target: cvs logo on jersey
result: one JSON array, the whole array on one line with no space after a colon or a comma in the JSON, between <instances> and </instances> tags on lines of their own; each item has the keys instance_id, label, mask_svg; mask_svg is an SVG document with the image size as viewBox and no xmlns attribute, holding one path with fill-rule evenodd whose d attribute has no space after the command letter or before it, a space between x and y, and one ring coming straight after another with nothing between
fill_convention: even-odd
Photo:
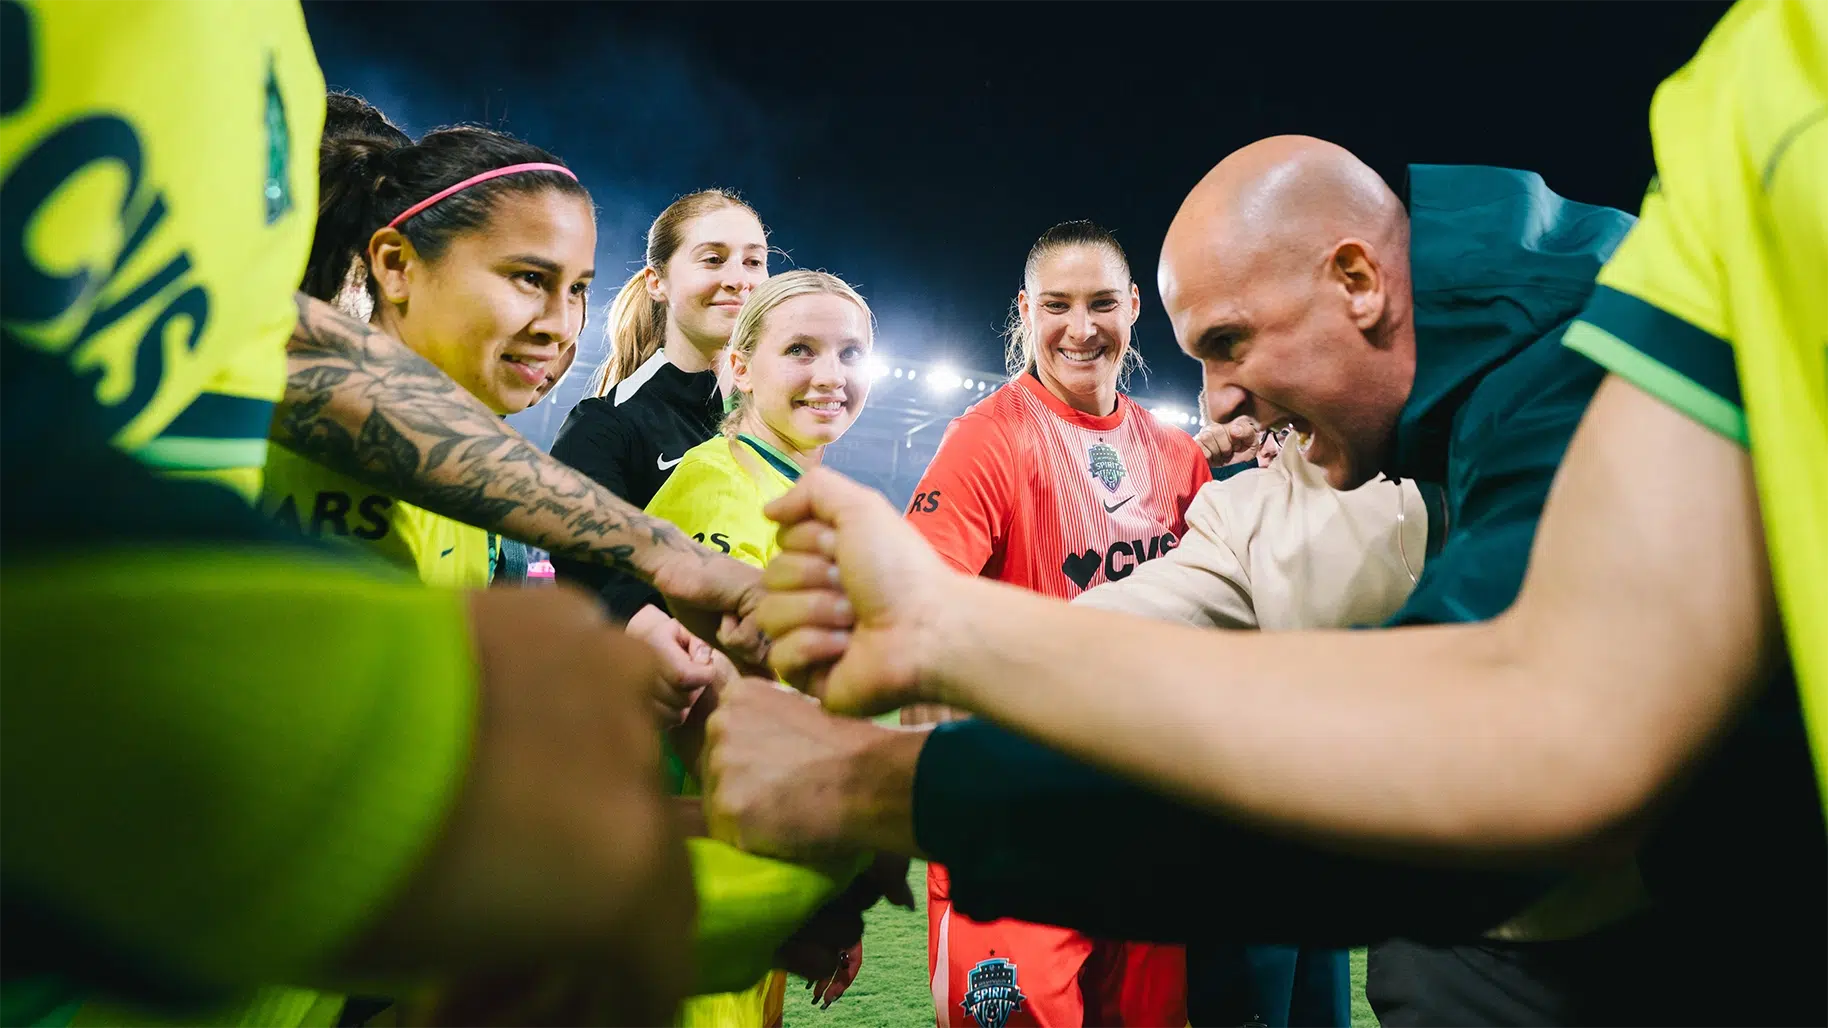
<instances>
[{"instance_id":1,"label":"cvs logo on jersey","mask_svg":"<svg viewBox=\"0 0 1828 1028\"><path fill-rule=\"evenodd\" d=\"M43 353L64 355L67 369L83 380L113 434L126 426L153 400L167 369L167 358L194 353L209 321L211 299L193 270L191 255L160 229L169 214L164 192L145 179L146 154L135 126L115 114L98 111L64 121L12 161L0 186L0 301L6 341ZM9 119L28 108L38 66L27 11L15 2L1 4L8 33L0 44L9 67L1 107ZM96 231L95 219L109 223L106 231Z\"/></svg>"},{"instance_id":2,"label":"cvs logo on jersey","mask_svg":"<svg viewBox=\"0 0 1828 1028\"><path fill-rule=\"evenodd\" d=\"M1102 568L1106 581L1117 581L1129 576L1139 563L1167 553L1178 545L1178 538L1170 531L1159 536L1145 540L1115 541L1102 554L1093 548L1077 554L1068 554L1061 567L1062 572L1081 590L1088 588Z\"/></svg>"}]
</instances>

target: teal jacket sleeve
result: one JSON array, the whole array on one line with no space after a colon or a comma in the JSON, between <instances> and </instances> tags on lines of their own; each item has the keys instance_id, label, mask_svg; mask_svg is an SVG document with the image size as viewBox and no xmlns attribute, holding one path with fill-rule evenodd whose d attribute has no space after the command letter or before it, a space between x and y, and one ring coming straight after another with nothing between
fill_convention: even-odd
<instances>
[{"instance_id":1,"label":"teal jacket sleeve","mask_svg":"<svg viewBox=\"0 0 1828 1028\"><path fill-rule=\"evenodd\" d=\"M918 845L951 873L951 900L958 911L979 920L1007 917L1066 926L1101 937L1185 943L1190 940L1358 946L1396 935L1420 939L1473 937L1513 916L1557 879L1553 874L1484 872L1360 859L1264 835L1109 776L982 720L965 720L934 728L920 756L914 788L914 820Z\"/></svg>"}]
</instances>

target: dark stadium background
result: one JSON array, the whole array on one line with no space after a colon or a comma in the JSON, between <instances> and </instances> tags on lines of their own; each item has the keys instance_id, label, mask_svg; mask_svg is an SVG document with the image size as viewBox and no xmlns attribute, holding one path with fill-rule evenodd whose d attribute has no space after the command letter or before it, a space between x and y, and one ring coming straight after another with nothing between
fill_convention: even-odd
<instances>
[{"instance_id":1,"label":"dark stadium background","mask_svg":"<svg viewBox=\"0 0 1828 1028\"><path fill-rule=\"evenodd\" d=\"M513 422L546 446L602 355L601 309L639 260L644 227L674 195L712 184L738 188L760 211L782 250L773 267L822 267L852 280L875 306L880 353L925 375L947 368L973 386L940 390L891 374L879 380L869 408L829 461L904 503L946 424L1001 369L1000 334L1028 243L1052 222L1087 217L1113 228L1128 249L1145 299L1137 336L1150 369L1130 390L1150 405L1191 416L1198 368L1176 350L1153 287L1160 239L1186 190L1227 151L1263 135L1301 131L1348 146L1396 185L1407 162L1500 164L1537 170L1563 196L1635 210L1652 168L1645 110L1656 84L1692 54L1726 3L1436 3L604 4L522 3L306 2L307 22L329 84L368 96L413 133L460 120L500 126L561 154L580 174L601 210L597 292L577 371L542 405Z\"/></svg>"}]
</instances>

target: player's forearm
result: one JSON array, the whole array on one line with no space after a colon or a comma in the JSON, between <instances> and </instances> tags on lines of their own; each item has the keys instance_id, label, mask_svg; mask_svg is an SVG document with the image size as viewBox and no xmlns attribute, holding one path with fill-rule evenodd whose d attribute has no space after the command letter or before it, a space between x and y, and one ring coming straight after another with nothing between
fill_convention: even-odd
<instances>
[{"instance_id":1,"label":"player's forearm","mask_svg":"<svg viewBox=\"0 0 1828 1028\"><path fill-rule=\"evenodd\" d=\"M850 765L851 779L842 793L844 839L864 849L925 858L915 837L913 803L915 774L928 732L906 730L880 733Z\"/></svg>"},{"instance_id":2,"label":"player's forearm","mask_svg":"<svg viewBox=\"0 0 1828 1028\"><path fill-rule=\"evenodd\" d=\"M960 579L946 606L943 647L928 647L928 680L938 699L973 710L1090 763L1250 822L1357 850L1487 856L1576 845L1611 821L1609 786L1602 764L1608 749L1593 729L1599 713L1574 684L1534 680L1501 631L1475 626L1364 633L1209 633L1067 606L982 581ZM1546 781L1581 783L1567 788L1542 789ZM1597 797L1583 793L1582 784L1602 789Z\"/></svg>"},{"instance_id":3,"label":"player's forearm","mask_svg":"<svg viewBox=\"0 0 1828 1028\"><path fill-rule=\"evenodd\" d=\"M541 452L434 366L396 339L301 294L299 320L288 345L288 379L272 428L272 440L317 462L436 513L542 547L557 556L620 568L651 582L665 569L677 573L679 564L701 564L713 556L672 525L644 514L570 467Z\"/></svg>"}]
</instances>

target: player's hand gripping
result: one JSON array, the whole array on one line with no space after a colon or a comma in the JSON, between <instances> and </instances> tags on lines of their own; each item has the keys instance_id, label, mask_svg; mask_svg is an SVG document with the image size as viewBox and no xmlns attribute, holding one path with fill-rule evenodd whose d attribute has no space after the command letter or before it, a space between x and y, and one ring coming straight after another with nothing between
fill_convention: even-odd
<instances>
[{"instance_id":1,"label":"player's hand gripping","mask_svg":"<svg viewBox=\"0 0 1828 1028\"><path fill-rule=\"evenodd\" d=\"M1225 465L1256 460L1261 436L1260 429L1255 421L1246 416L1228 422L1207 424L1196 434L1195 439L1205 452L1211 465Z\"/></svg>"},{"instance_id":2,"label":"player's hand gripping","mask_svg":"<svg viewBox=\"0 0 1828 1028\"><path fill-rule=\"evenodd\" d=\"M826 469L818 469L804 476L794 489L768 506L765 513L780 524L781 551L764 572L765 595L757 612L760 625L772 640L771 663L784 679L820 698L829 710L866 716L930 698L921 694L920 658L934 644L938 607L951 572L883 496Z\"/></svg>"},{"instance_id":3,"label":"player's hand gripping","mask_svg":"<svg viewBox=\"0 0 1828 1028\"><path fill-rule=\"evenodd\" d=\"M721 682L734 671L729 661L659 608L649 605L634 614L626 626L626 633L647 643L659 660L658 673L653 680L652 697L655 716L660 727L671 728L680 724L702 691Z\"/></svg>"},{"instance_id":4,"label":"player's hand gripping","mask_svg":"<svg viewBox=\"0 0 1828 1028\"><path fill-rule=\"evenodd\" d=\"M669 608L690 633L704 640L715 639L717 647L727 653L739 667L750 672L767 667L769 640L759 627L755 614L763 592L758 569L727 556L707 550L671 559L655 574L652 585L667 597Z\"/></svg>"}]
</instances>

